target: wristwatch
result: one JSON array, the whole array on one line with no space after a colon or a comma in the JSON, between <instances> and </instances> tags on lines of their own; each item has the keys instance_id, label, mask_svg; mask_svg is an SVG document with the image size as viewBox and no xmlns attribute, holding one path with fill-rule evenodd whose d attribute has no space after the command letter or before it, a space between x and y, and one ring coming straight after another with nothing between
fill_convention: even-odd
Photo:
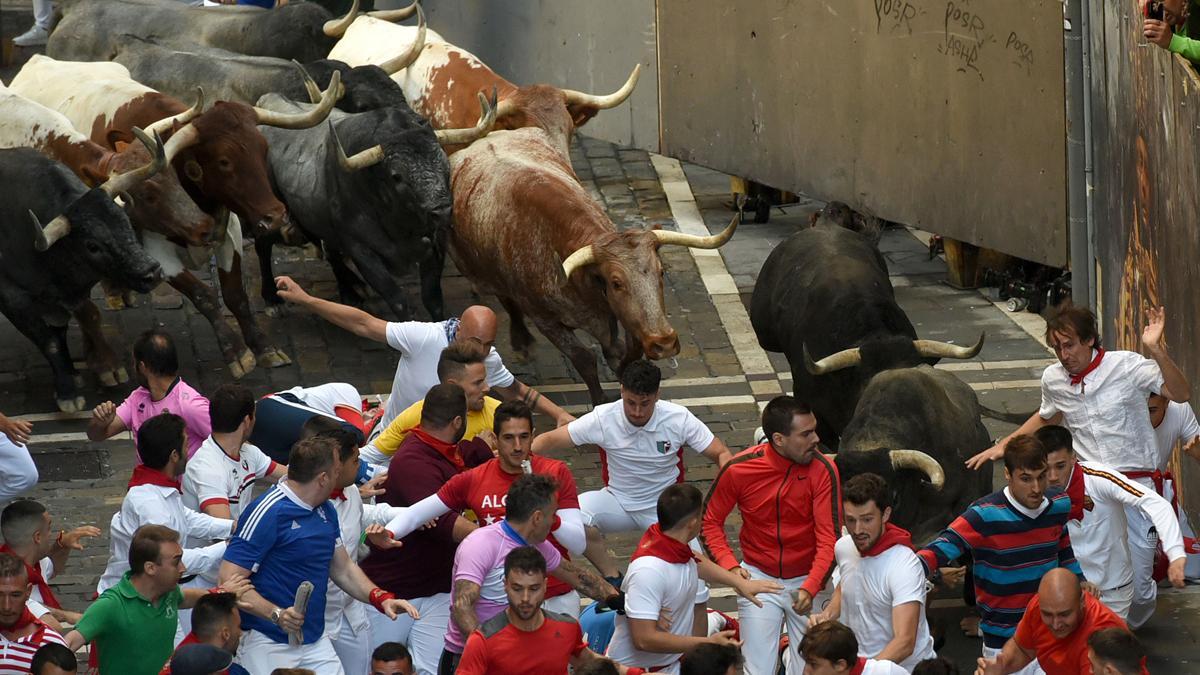
<instances>
[{"instance_id":1,"label":"wristwatch","mask_svg":"<svg viewBox=\"0 0 1200 675\"><path fill-rule=\"evenodd\" d=\"M270 619L274 625L278 625L281 619L282 611L279 607L274 607L271 611L270 615Z\"/></svg>"}]
</instances>

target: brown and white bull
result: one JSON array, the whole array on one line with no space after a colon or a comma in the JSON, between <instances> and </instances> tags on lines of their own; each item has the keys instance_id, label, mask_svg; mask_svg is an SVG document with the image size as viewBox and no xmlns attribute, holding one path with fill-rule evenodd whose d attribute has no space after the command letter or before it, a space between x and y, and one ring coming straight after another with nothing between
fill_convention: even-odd
<instances>
[{"instance_id":1,"label":"brown and white bull","mask_svg":"<svg viewBox=\"0 0 1200 675\"><path fill-rule=\"evenodd\" d=\"M167 154L185 187L202 209L214 214L225 208L244 223L287 232L286 208L272 190L268 176L266 140L255 126L259 124L305 129L321 122L333 107L335 96L327 96L321 105L303 114L282 114L239 103L218 101L206 112L136 83L119 63L60 62L40 55L32 58L12 81L9 88L63 114L76 128L87 129L92 140L110 147L132 139L132 129L138 125L167 137ZM232 218L218 219L225 231L218 235L221 243L217 248L185 249L151 232L142 232L145 249L159 262L172 286L187 296L214 327L222 353L232 374L239 378L255 366L276 367L290 364L290 357L273 345L253 316L243 282L241 266L242 227ZM216 254L221 297L186 268L202 264ZM231 330L221 316L221 298L237 320L242 335ZM340 83L333 81L329 89L336 92Z\"/></svg>"},{"instance_id":2,"label":"brown and white bull","mask_svg":"<svg viewBox=\"0 0 1200 675\"><path fill-rule=\"evenodd\" d=\"M539 127L493 132L450 157L455 219L451 252L459 269L482 291L495 293L510 315L513 348L524 351L533 339L523 321L527 317L570 360L587 385L593 403L604 401L593 353L578 340L573 330L584 330L600 341L606 360L616 373L643 354L652 359L670 358L679 352L678 334L669 324L664 307L662 265L657 249L670 244L711 249L723 245L733 234L737 219L718 235L701 237L657 230L618 230L580 184L557 139Z\"/></svg>"}]
</instances>

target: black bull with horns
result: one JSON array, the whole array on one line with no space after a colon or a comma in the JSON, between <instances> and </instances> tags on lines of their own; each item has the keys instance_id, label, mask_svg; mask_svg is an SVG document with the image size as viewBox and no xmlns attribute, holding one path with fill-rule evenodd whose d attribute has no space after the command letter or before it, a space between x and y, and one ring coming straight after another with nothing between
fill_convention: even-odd
<instances>
[{"instance_id":1,"label":"black bull with horns","mask_svg":"<svg viewBox=\"0 0 1200 675\"><path fill-rule=\"evenodd\" d=\"M982 349L983 337L971 348L917 338L913 325L896 302L884 260L876 247L880 230L875 220L858 218L844 205L832 202L815 220L814 226L794 234L773 250L760 271L751 304L751 320L762 348L786 354L792 372L795 396L812 407L823 443L837 450L837 462L843 481L867 471L886 478L894 494L893 522L912 531L916 542L927 541L989 488L989 474L967 470L964 461L991 443L980 419L980 405L972 389L949 373L931 368L940 358L972 359Z\"/></svg>"}]
</instances>

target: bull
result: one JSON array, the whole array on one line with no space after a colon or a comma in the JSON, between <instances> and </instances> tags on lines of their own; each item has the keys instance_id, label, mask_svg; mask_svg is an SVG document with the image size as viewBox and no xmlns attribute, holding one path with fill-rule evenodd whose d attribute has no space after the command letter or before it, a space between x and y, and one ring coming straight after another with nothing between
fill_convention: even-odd
<instances>
[{"instance_id":1,"label":"bull","mask_svg":"<svg viewBox=\"0 0 1200 675\"><path fill-rule=\"evenodd\" d=\"M168 138L166 152L192 198L209 213L226 209L261 232L292 231L284 204L273 193L268 175L266 140L256 127L257 123L300 128L320 123L336 101L331 95L319 107L302 115L286 115L235 102L219 101L206 111L134 82L121 64L61 62L39 55L32 58L10 83L13 90L62 113L76 128L85 129L93 141L110 146L131 140L132 127L144 125ZM224 219L218 250L185 250L151 232L142 233L147 250L160 261L172 286L188 297L213 326L228 369L237 378L258 366L275 367L290 364L289 356L272 344L252 313L241 274L241 227L227 223L238 219ZM215 252L223 300L239 324L241 335L232 331L221 316L220 300L213 289L190 273L186 265L208 260ZM341 87L335 81L331 90Z\"/></svg>"},{"instance_id":2,"label":"bull","mask_svg":"<svg viewBox=\"0 0 1200 675\"><path fill-rule=\"evenodd\" d=\"M89 189L69 168L31 148L0 149L0 185L4 185L8 197L0 202L0 254L5 261L0 267L0 311L36 346L51 366L58 409L72 413L85 408L85 399L76 393L76 372L68 350L66 333L70 312L87 300L92 287L104 277L148 293L161 279L161 268L138 244L125 212L113 201L113 196L127 190L167 165L161 144L157 146L154 161L130 172L112 175L103 185Z\"/></svg>"}]
</instances>

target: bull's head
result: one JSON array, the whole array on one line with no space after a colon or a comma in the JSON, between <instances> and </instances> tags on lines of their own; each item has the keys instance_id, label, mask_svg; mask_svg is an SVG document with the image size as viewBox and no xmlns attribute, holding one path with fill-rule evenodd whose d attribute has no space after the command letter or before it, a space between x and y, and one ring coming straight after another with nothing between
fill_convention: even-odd
<instances>
[{"instance_id":1,"label":"bull's head","mask_svg":"<svg viewBox=\"0 0 1200 675\"><path fill-rule=\"evenodd\" d=\"M867 451L858 450L827 455L836 461L841 479L843 483L853 477L865 473L873 473L879 475L894 484L890 479L899 471L913 471L924 475L934 489L940 490L944 487L945 473L941 466L933 457L922 451L917 450L880 448Z\"/></svg>"},{"instance_id":2,"label":"bull's head","mask_svg":"<svg viewBox=\"0 0 1200 675\"><path fill-rule=\"evenodd\" d=\"M667 321L663 297L662 263L657 250L664 245L676 245L702 249L717 249L732 237L740 218L738 213L724 231L716 235L702 236L657 230L613 232L591 244L579 248L563 261L564 276L569 282L573 274L587 274L589 282L600 288L612 310L624 327L640 341L647 357L653 359L669 358L679 353L678 335Z\"/></svg>"},{"instance_id":3,"label":"bull's head","mask_svg":"<svg viewBox=\"0 0 1200 675\"><path fill-rule=\"evenodd\" d=\"M905 362L904 354L896 354L894 350L884 350L885 354L874 354L871 346L856 347L836 352L817 361L813 360L805 344L803 353L806 370L814 376L824 375L847 369L868 365L871 372L876 372L892 367L917 365ZM967 347L931 340L911 340L911 347L915 356L920 359L972 359L981 351L986 336L982 334L975 345ZM910 341L904 338L895 339L906 351Z\"/></svg>"}]
</instances>

